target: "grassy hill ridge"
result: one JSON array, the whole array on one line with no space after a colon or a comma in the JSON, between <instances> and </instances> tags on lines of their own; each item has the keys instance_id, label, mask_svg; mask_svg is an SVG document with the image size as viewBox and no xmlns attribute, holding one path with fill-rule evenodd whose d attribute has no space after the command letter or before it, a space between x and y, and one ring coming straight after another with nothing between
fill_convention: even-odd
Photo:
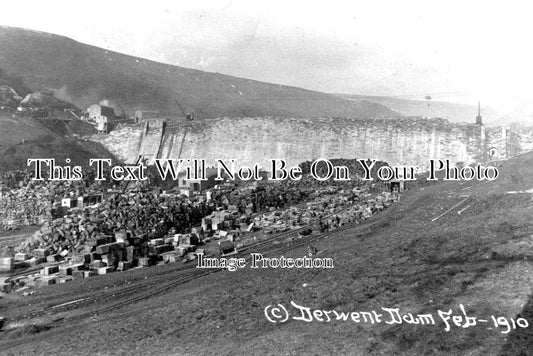
<instances>
[{"instance_id":1,"label":"grassy hill ridge","mask_svg":"<svg viewBox=\"0 0 533 356\"><path fill-rule=\"evenodd\" d=\"M25 90L52 89L59 98L72 103L81 108L106 100L118 109L125 109L130 115L136 109L170 112L179 112L174 99L179 101L186 111L194 111L197 118L207 118L227 116L297 116L306 117L329 116L370 117L398 115L382 105L364 100L348 101L333 95L299 88L267 83L170 65L131 56L80 43L62 36L16 28L0 27L0 81L13 86L22 95Z\"/></svg>"}]
</instances>

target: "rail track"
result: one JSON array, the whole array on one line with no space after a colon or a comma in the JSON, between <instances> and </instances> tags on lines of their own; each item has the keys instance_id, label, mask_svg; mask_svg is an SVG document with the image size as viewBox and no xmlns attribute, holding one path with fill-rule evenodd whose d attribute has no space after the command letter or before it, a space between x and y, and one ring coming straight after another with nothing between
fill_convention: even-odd
<instances>
[{"instance_id":1,"label":"rail track","mask_svg":"<svg viewBox=\"0 0 533 356\"><path fill-rule=\"evenodd\" d=\"M81 327L87 323L86 318L102 316L111 311L115 311L119 309L162 294L196 279L216 273L225 269L196 269L194 263L185 265L179 264L164 265L168 268L151 267L146 270L150 276L143 278L139 275L128 283L124 282L120 285L105 289L91 290L82 292L73 290L54 296L54 300L40 300L31 312L11 316L7 322L27 320L31 326L31 320L38 320L44 318L51 320L56 316L60 321L53 326L59 333L62 328L72 328ZM256 252L270 256L282 254L305 246L338 233L355 228L354 237L365 235L372 231L374 216L362 224L350 223L320 234L303 236L298 234L308 227L295 229L278 234L242 248L232 257L243 257L250 260L249 252ZM5 336L0 338L0 347L9 348L18 345L22 342L31 342L54 331L50 330L46 333L41 333L11 340L2 340ZM330 218L333 214L321 218L324 220ZM99 318L91 320L96 323ZM105 316L100 320L106 320ZM140 274L141 269L136 272Z\"/></svg>"}]
</instances>

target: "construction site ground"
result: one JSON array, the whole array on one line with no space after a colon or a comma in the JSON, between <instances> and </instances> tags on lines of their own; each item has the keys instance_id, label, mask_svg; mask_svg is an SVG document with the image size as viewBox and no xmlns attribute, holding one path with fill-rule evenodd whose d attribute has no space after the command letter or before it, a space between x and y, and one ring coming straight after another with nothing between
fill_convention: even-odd
<instances>
[{"instance_id":1,"label":"construction site ground","mask_svg":"<svg viewBox=\"0 0 533 356\"><path fill-rule=\"evenodd\" d=\"M481 323L466 328L453 325L448 332L438 316L438 310L461 315L460 305L464 305L468 315L491 321L491 316L517 320L520 316L533 325L533 194L533 155L529 154L507 161L499 166L500 176L495 182L454 182L423 184L410 188L397 204L363 223L290 244L257 248L269 256L304 257L308 242L317 247L320 256L334 259L334 269L240 269L234 272L226 270L195 269L195 262L169 264L117 273L41 288L26 297L20 293L4 294L0 299L0 315L6 318L0 337L1 354L108 355L152 354L163 355L249 354L312 355L335 354L365 355L529 355L533 349L532 327L511 329ZM351 313L399 307L402 314L431 314L435 316L436 325L370 323L336 320L307 322L291 319L295 314L290 302L313 309ZM285 322L272 323L265 316L265 306L281 304L291 311L291 317ZM251 247L243 256L255 251Z\"/></svg>"}]
</instances>

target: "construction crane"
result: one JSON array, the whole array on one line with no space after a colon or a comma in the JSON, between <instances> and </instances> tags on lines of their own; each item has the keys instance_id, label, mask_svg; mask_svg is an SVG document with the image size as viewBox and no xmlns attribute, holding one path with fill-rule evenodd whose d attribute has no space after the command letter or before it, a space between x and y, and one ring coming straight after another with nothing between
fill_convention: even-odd
<instances>
[{"instance_id":1,"label":"construction crane","mask_svg":"<svg viewBox=\"0 0 533 356\"><path fill-rule=\"evenodd\" d=\"M194 113L185 113L185 112L182 107L177 100L176 98L175 101L178 107L184 116L188 121L192 121L194 118Z\"/></svg>"},{"instance_id":2,"label":"construction crane","mask_svg":"<svg viewBox=\"0 0 533 356\"><path fill-rule=\"evenodd\" d=\"M68 112L73 115L76 119L81 120L82 120L79 116L75 114L73 110L69 109L67 109Z\"/></svg>"}]
</instances>

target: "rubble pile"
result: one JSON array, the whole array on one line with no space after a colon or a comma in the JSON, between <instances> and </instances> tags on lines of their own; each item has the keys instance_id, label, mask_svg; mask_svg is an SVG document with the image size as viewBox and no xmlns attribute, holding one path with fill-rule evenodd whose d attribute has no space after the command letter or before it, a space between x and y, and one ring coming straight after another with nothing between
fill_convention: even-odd
<instances>
[{"instance_id":1,"label":"rubble pile","mask_svg":"<svg viewBox=\"0 0 533 356\"><path fill-rule=\"evenodd\" d=\"M282 211L275 211L268 214L263 214L255 218L255 226L262 228L266 234L277 233L309 225L317 232L334 229L350 222L360 222L389 206L398 199L399 196L386 192L376 195L374 195L356 188L352 191L342 189L338 190L331 187L326 189L318 190L314 193L314 199L306 203L304 207L293 206Z\"/></svg>"},{"instance_id":2,"label":"rubble pile","mask_svg":"<svg viewBox=\"0 0 533 356\"><path fill-rule=\"evenodd\" d=\"M35 266L42 263L47 263L40 271L14 278L10 282L4 289L15 287L22 288L30 286L38 287L47 285L63 283L76 278L86 278L110 273L116 271L124 271L135 266L146 267L159 263L176 262L183 259L190 260L197 258L193 254L204 253L196 248L200 240L196 234L175 234L171 237L152 239L148 240L133 236L122 229L113 236L109 235L103 235L88 241L79 252L72 254L65 253L67 249L58 254L47 248L35 248L32 253L18 252L10 259L10 263L19 265Z\"/></svg>"},{"instance_id":3,"label":"rubble pile","mask_svg":"<svg viewBox=\"0 0 533 356\"><path fill-rule=\"evenodd\" d=\"M48 221L52 218L51 213L51 203L34 194L34 191L30 191L25 189L21 189L13 193L14 192L3 193L0 199L0 217L1 227L5 229L15 229L22 226L36 225Z\"/></svg>"},{"instance_id":4,"label":"rubble pile","mask_svg":"<svg viewBox=\"0 0 533 356\"><path fill-rule=\"evenodd\" d=\"M30 176L24 174L16 179L7 181L0 203L9 204L1 207L0 213L6 214L21 210L30 215L40 213L38 221L27 218L28 223L38 223L42 226L14 252L6 254L0 261L0 270L6 271L28 267L30 272L7 283L5 288L49 285L133 268L140 268L162 263L194 260L198 254L211 253L210 240L219 240L218 249L221 254L233 253L235 248L257 241L258 234L263 236L306 227L307 233L319 234L351 222L359 222L384 209L398 199L399 195L382 191L383 187L357 181L334 184L305 179L300 182L226 182L192 197L176 194L175 190L165 191L149 182L135 185L128 190L123 189L108 190L109 185L91 182L91 177L78 182L31 181ZM99 193L102 198L92 204L84 204L86 197ZM70 201L78 201L79 205L72 205ZM207 248L198 249L205 243Z\"/></svg>"},{"instance_id":5,"label":"rubble pile","mask_svg":"<svg viewBox=\"0 0 533 356\"><path fill-rule=\"evenodd\" d=\"M15 229L22 226L34 225L42 223L51 219L51 203L48 198L48 190L34 189L34 185L25 180L18 181L10 180L8 175L4 174L0 183L0 226L5 229ZM15 189L9 189L10 186Z\"/></svg>"},{"instance_id":6,"label":"rubble pile","mask_svg":"<svg viewBox=\"0 0 533 356\"><path fill-rule=\"evenodd\" d=\"M156 196L150 193L139 193L117 194L109 197L106 202L89 209L74 209L63 217L44 224L37 232L20 247L21 251L29 252L39 249L45 248L52 254L68 254L79 253L83 251L92 252L101 240L113 242L109 237L114 235L120 231L126 231L131 235L143 241L164 237L172 226L182 232L187 230L195 223L199 223L200 219L211 211L213 207L203 202L180 199L173 196L163 195Z\"/></svg>"},{"instance_id":7,"label":"rubble pile","mask_svg":"<svg viewBox=\"0 0 533 356\"><path fill-rule=\"evenodd\" d=\"M0 178L0 226L6 229L15 229L22 226L42 224L49 221L53 218L54 210L61 207L63 198L72 198L91 194L96 188L90 186L87 181L51 181L49 180L37 181L31 179L32 175L27 172L21 171L5 173Z\"/></svg>"}]
</instances>

